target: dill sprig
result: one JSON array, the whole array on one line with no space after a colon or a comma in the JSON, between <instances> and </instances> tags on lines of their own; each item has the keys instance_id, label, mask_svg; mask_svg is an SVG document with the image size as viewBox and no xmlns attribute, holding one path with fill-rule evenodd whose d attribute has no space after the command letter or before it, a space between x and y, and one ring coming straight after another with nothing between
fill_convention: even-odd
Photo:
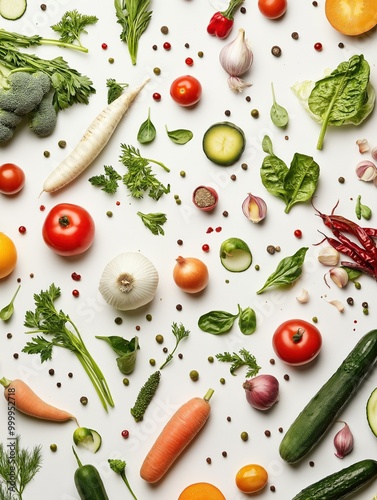
<instances>
[{"instance_id":1,"label":"dill sprig","mask_svg":"<svg viewBox=\"0 0 377 500\"><path fill-rule=\"evenodd\" d=\"M234 352L233 353L227 352L216 354L216 357L219 361L232 363L230 369L230 373L234 376L236 370L245 365L249 367L245 377L251 377L255 376L259 372L260 368L257 363L255 356L248 351L244 348L241 348L238 354Z\"/></svg>"},{"instance_id":2,"label":"dill sprig","mask_svg":"<svg viewBox=\"0 0 377 500\"><path fill-rule=\"evenodd\" d=\"M177 323L173 322L172 327L172 332L176 339L176 343L174 348L168 355L164 363L160 366L160 370L164 368L173 358L175 352L179 344L183 339L188 337L190 333L190 331L185 329L184 325L181 322L179 326L178 327Z\"/></svg>"}]
</instances>

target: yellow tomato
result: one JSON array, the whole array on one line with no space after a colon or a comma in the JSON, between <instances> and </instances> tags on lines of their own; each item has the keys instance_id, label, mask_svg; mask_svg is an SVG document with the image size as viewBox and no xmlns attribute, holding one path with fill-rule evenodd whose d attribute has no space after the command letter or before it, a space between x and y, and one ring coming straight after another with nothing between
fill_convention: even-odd
<instances>
[{"instance_id":1,"label":"yellow tomato","mask_svg":"<svg viewBox=\"0 0 377 500\"><path fill-rule=\"evenodd\" d=\"M256 464L248 464L243 467L237 472L236 477L236 485L242 492L247 493L253 493L257 492L265 487L267 483L268 479L268 474L264 467L260 465Z\"/></svg>"},{"instance_id":2,"label":"yellow tomato","mask_svg":"<svg viewBox=\"0 0 377 500\"><path fill-rule=\"evenodd\" d=\"M9 275L14 269L16 265L17 259L17 251L15 246L12 240L7 236L3 233L0 232L0 279L5 277Z\"/></svg>"},{"instance_id":3,"label":"yellow tomato","mask_svg":"<svg viewBox=\"0 0 377 500\"><path fill-rule=\"evenodd\" d=\"M188 486L183 490L178 499L179 500L225 500L225 497L217 487L212 484L204 482L195 483Z\"/></svg>"}]
</instances>

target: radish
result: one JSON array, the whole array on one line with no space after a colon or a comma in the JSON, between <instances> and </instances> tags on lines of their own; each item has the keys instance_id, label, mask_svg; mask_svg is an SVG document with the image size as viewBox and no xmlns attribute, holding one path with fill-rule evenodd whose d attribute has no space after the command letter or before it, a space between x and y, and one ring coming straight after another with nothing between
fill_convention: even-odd
<instances>
[{"instance_id":1,"label":"radish","mask_svg":"<svg viewBox=\"0 0 377 500\"><path fill-rule=\"evenodd\" d=\"M77 145L72 151L55 169L48 177L44 183L42 192L54 192L62 188L71 182L77 177L91 164L104 148L111 137L120 121L127 111L134 100L150 79L148 77L142 84L124 93L103 109L99 115L94 119Z\"/></svg>"}]
</instances>

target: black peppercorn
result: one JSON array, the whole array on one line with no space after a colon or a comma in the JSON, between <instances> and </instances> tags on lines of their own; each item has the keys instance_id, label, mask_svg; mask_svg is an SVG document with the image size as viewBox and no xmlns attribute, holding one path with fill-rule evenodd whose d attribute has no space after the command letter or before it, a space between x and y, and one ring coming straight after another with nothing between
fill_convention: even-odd
<instances>
[{"instance_id":1,"label":"black peppercorn","mask_svg":"<svg viewBox=\"0 0 377 500\"><path fill-rule=\"evenodd\" d=\"M273 46L271 50L272 55L274 55L276 57L280 57L282 53L282 51L280 47L278 46Z\"/></svg>"}]
</instances>

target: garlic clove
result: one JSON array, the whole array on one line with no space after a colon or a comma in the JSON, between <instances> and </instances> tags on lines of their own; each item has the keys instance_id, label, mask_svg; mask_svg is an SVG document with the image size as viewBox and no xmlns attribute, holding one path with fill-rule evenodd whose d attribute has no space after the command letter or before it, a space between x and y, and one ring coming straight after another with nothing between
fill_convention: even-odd
<instances>
[{"instance_id":1,"label":"garlic clove","mask_svg":"<svg viewBox=\"0 0 377 500\"><path fill-rule=\"evenodd\" d=\"M335 284L340 288L342 288L346 286L349 280L349 277L347 272L344 268L338 267L331 269L329 272L330 277Z\"/></svg>"},{"instance_id":2,"label":"garlic clove","mask_svg":"<svg viewBox=\"0 0 377 500\"><path fill-rule=\"evenodd\" d=\"M330 246L326 246L320 250L318 257L318 260L321 264L329 266L336 266L338 263L340 258L340 254L337 250Z\"/></svg>"},{"instance_id":3,"label":"garlic clove","mask_svg":"<svg viewBox=\"0 0 377 500\"><path fill-rule=\"evenodd\" d=\"M371 149L370 148L368 141L365 139L360 139L356 141L356 145L357 144L359 148L359 152L362 154L367 152Z\"/></svg>"},{"instance_id":4,"label":"garlic clove","mask_svg":"<svg viewBox=\"0 0 377 500\"><path fill-rule=\"evenodd\" d=\"M365 182L370 182L375 180L377 176L377 169L376 165L372 162L368 160L357 163L356 169L356 174L359 179Z\"/></svg>"},{"instance_id":5,"label":"garlic clove","mask_svg":"<svg viewBox=\"0 0 377 500\"><path fill-rule=\"evenodd\" d=\"M305 303L307 303L309 300L309 294L307 290L303 288L299 296L296 297L297 301L302 304Z\"/></svg>"},{"instance_id":6,"label":"garlic clove","mask_svg":"<svg viewBox=\"0 0 377 500\"><path fill-rule=\"evenodd\" d=\"M348 425L344 421L344 427L339 431L336 434L333 441L336 451L335 456L342 459L353 450L354 442L353 435Z\"/></svg>"},{"instance_id":7,"label":"garlic clove","mask_svg":"<svg viewBox=\"0 0 377 500\"><path fill-rule=\"evenodd\" d=\"M247 198L244 201L242 205L242 210L245 216L254 223L258 223L266 217L267 213L267 206L265 202L262 198L253 195L249 193Z\"/></svg>"},{"instance_id":8,"label":"garlic clove","mask_svg":"<svg viewBox=\"0 0 377 500\"><path fill-rule=\"evenodd\" d=\"M237 37L232 41L224 46L221 50L219 56L220 63L223 68L229 75L228 82L229 87L236 93L242 92L245 87L251 86L252 85L239 78L248 71L253 62L253 53L249 43L245 36L245 30L240 27Z\"/></svg>"},{"instance_id":9,"label":"garlic clove","mask_svg":"<svg viewBox=\"0 0 377 500\"><path fill-rule=\"evenodd\" d=\"M336 299L334 300L329 301L327 302L337 308L339 312L343 313L344 311L344 306L342 302Z\"/></svg>"}]
</instances>

